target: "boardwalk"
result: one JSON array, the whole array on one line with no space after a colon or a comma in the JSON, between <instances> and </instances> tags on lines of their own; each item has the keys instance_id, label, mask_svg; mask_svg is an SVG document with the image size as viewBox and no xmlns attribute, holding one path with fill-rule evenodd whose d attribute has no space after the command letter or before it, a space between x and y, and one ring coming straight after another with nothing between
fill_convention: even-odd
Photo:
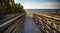
<instances>
[{"instance_id":1,"label":"boardwalk","mask_svg":"<svg viewBox=\"0 0 60 33\"><path fill-rule=\"evenodd\" d=\"M8 33L11 32L11 33L60 33L60 27L59 27L60 25L57 25L60 20L58 20L53 18L51 19L54 20L54 22L52 23L52 21L49 21L50 20L50 17L46 16L47 15L37 14L37 13L36 14L32 14L32 13L31 14L27 14L27 17L26 14L22 14L16 17L16 16L11 16L11 18L10 17L6 19L8 22L5 21L7 23L4 23L2 25L0 25L0 33L2 32L2 33ZM44 16L44 19L43 19L43 16ZM46 19L46 17L49 17ZM35 23L37 22L37 25ZM32 15L34 15L33 17ZM43 20L45 20L44 22ZM17 21L16 23L15 21ZM39 17L42 16L42 17ZM57 24L54 23L57 23ZM34 20L33 19L34 18ZM10 20L10 19L12 19ZM34 20L36 20L34 21ZM49 20L47 21L47 20ZM35 21L37 21L35 22ZM2 27L4 27L2 28ZM26 17L25 16L26 16ZM15 18L14 18L15 17ZM42 19L41 19L42 18ZM4 19L5 20L5 19ZM9 20L9 21L8 20ZM41 21L40 20L41 20ZM56 20L56 21L55 21ZM14 22L15 22L15 23ZM6 29L7 28L7 29ZM5 30L6 29L6 30ZM3 32L4 31L4 32Z\"/></svg>"},{"instance_id":2,"label":"boardwalk","mask_svg":"<svg viewBox=\"0 0 60 33\"><path fill-rule=\"evenodd\" d=\"M24 27L24 29L23 27L22 33L42 33L39 28L34 22L32 17L28 16L25 18Z\"/></svg>"}]
</instances>

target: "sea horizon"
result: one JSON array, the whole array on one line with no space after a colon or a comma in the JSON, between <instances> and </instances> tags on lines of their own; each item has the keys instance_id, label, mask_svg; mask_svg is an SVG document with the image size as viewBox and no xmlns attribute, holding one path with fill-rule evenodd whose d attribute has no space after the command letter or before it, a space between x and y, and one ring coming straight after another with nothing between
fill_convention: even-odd
<instances>
[{"instance_id":1,"label":"sea horizon","mask_svg":"<svg viewBox=\"0 0 60 33\"><path fill-rule=\"evenodd\" d=\"M60 9L26 9L24 10L28 13L35 12L57 12L55 11L60 12Z\"/></svg>"}]
</instances>

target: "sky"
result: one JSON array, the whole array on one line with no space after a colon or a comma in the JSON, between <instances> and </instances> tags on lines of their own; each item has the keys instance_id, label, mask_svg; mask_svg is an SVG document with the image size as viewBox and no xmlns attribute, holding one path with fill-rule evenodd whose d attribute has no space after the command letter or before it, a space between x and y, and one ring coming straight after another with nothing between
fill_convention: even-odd
<instances>
[{"instance_id":1,"label":"sky","mask_svg":"<svg viewBox=\"0 0 60 33\"><path fill-rule=\"evenodd\" d=\"M25 9L60 9L60 0L15 0L15 3L21 3L21 4L24 8Z\"/></svg>"}]
</instances>

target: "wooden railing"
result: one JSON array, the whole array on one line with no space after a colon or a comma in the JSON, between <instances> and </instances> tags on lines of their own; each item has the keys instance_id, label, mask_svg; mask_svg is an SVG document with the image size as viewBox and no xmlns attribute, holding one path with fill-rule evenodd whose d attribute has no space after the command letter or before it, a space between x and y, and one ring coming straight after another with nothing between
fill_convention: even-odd
<instances>
[{"instance_id":1,"label":"wooden railing","mask_svg":"<svg viewBox=\"0 0 60 33\"><path fill-rule=\"evenodd\" d=\"M33 17L35 21L35 23L37 23L39 27L40 27L43 32L48 33L60 33L60 19L58 18L53 17L46 15L45 15L38 13L33 13Z\"/></svg>"},{"instance_id":2,"label":"wooden railing","mask_svg":"<svg viewBox=\"0 0 60 33\"><path fill-rule=\"evenodd\" d=\"M1 24L0 27L0 33L18 33L18 31L20 31L22 27L22 23L23 23L25 17L25 13L23 14L22 14L14 18L13 18L5 23Z\"/></svg>"}]
</instances>

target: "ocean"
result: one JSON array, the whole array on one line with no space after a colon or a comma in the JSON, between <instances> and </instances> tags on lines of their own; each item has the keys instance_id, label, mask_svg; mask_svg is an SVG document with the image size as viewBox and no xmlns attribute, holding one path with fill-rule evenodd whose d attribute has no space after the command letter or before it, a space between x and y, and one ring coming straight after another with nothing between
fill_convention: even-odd
<instances>
[{"instance_id":1,"label":"ocean","mask_svg":"<svg viewBox=\"0 0 60 33\"><path fill-rule=\"evenodd\" d=\"M25 10L27 13L36 12L60 12L60 9L25 9Z\"/></svg>"}]
</instances>

